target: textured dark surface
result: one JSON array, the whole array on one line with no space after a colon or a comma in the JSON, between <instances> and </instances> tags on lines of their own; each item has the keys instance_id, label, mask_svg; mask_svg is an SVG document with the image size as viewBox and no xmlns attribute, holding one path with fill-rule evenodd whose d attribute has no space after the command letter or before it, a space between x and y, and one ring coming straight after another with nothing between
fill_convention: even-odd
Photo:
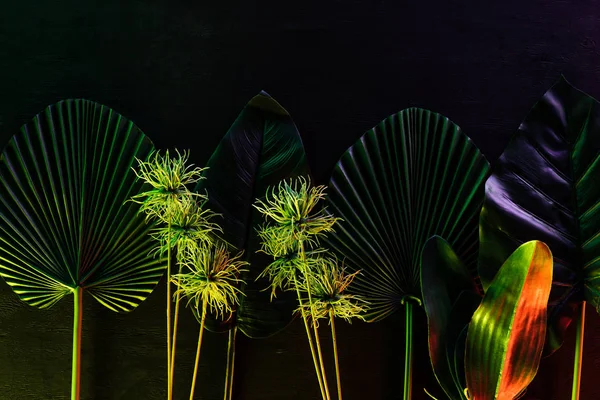
<instances>
[{"instance_id":1,"label":"textured dark surface","mask_svg":"<svg viewBox=\"0 0 600 400\"><path fill-rule=\"evenodd\" d=\"M304 140L311 169L319 183L325 183L335 162L364 132L390 114L411 106L425 107L448 117L472 137L492 165L531 107L563 72L570 82L596 98L600 96L600 0L548 0L516 1L437 0L265 1L261 2L174 0L92 0L86 2L56 0L2 2L0 13L0 139L3 143L39 111L61 99L83 97L105 104L133 120L159 147L191 148L196 163L203 165L249 98L264 89L289 110ZM166 385L163 347L164 285L131 314L119 315L102 309L84 298L84 332L83 399L160 399ZM2 399L66 399L70 374L71 306L67 301L45 312L19 304L4 282L0 286L0 391ZM317 399L318 394L302 324L296 321L288 330L267 340L241 340L236 367L238 399ZM340 325L338 331L346 399L400 399L403 317L375 324ZM569 398L574 331L569 330L564 346L552 357L542 361L540 372L525 399L558 400ZM205 399L221 399L227 335L206 334L203 349L198 390ZM600 389L596 385L600 364L600 319L590 307L583 365L582 400L600 399ZM179 338L182 366L176 369L178 398L186 399L197 332L197 322L185 312ZM425 399L420 387L432 384L426 357L426 335L416 332L415 400ZM421 315L420 328L425 332L425 318Z\"/></svg>"}]
</instances>

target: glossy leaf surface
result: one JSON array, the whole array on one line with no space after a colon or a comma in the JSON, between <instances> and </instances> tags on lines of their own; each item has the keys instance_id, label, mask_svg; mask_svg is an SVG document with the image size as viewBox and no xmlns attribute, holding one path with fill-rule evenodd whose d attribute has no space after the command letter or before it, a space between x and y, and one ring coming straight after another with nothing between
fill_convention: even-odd
<instances>
[{"instance_id":1,"label":"glossy leaf surface","mask_svg":"<svg viewBox=\"0 0 600 400\"><path fill-rule=\"evenodd\" d=\"M480 305L474 314L468 329L465 361L467 386L471 400L512 400L523 392L536 375L544 346L547 321L547 304L552 282L552 255L549 249L543 242L531 241L522 245L507 259L494 279L488 287Z\"/></svg>"},{"instance_id":2,"label":"glossy leaf surface","mask_svg":"<svg viewBox=\"0 0 600 400\"><path fill-rule=\"evenodd\" d=\"M421 253L424 243L433 235L445 237L470 270L475 270L477 255L477 219L483 199L483 184L490 168L482 154L460 128L443 116L423 109L411 108L389 117L363 135L340 159L334 169L329 186L329 210L341 219L330 242L351 269L363 271L353 283L354 291L364 296L371 304L371 310L367 317L370 321L380 320L391 314L400 306L402 298L408 294L421 299L420 276Z\"/></svg>"},{"instance_id":3,"label":"glossy leaf surface","mask_svg":"<svg viewBox=\"0 0 600 400\"><path fill-rule=\"evenodd\" d=\"M214 330L230 329L234 323L248 337L263 337L271 335L282 329L291 321L296 302L293 293L283 293L271 302L270 291L264 291L269 285L268 280L262 279L256 282L256 278L271 261L265 254L255 254L260 245L255 229L264 222L261 216L252 206L256 199L264 196L268 187L276 185L283 179L310 174L304 149L299 133L288 112L265 92L261 92L246 105L207 163L208 170L196 190L206 190L209 198L208 207L224 216L221 221L225 240L245 253L245 257L251 263L242 277L245 283L241 288L244 294L240 299L240 304L232 320L219 326L218 321L207 321L207 326Z\"/></svg>"},{"instance_id":4,"label":"glossy leaf surface","mask_svg":"<svg viewBox=\"0 0 600 400\"><path fill-rule=\"evenodd\" d=\"M479 303L480 299L477 288L468 270L445 240L437 235L427 241L423 249L421 276L423 300L423 305L427 314L429 341L429 355L436 378L450 399L465 399L463 391L465 378L463 366L465 337L462 338L462 343L458 343L461 333L469 323L473 314ZM455 354L458 348L459 355L457 359Z\"/></svg>"},{"instance_id":5,"label":"glossy leaf surface","mask_svg":"<svg viewBox=\"0 0 600 400\"><path fill-rule=\"evenodd\" d=\"M552 352L562 345L565 331L572 319L574 310L584 298L597 307L600 291L600 186L597 181L600 171L600 104L594 99L570 85L566 80L560 79L532 109L496 164L492 175L486 184L485 202L481 213L480 262L479 269L483 285L488 287L504 259L522 243L529 240L541 240L548 244L554 254L554 283L550 299L547 351Z\"/></svg>"},{"instance_id":6,"label":"glossy leaf surface","mask_svg":"<svg viewBox=\"0 0 600 400\"><path fill-rule=\"evenodd\" d=\"M107 107L85 100L65 100L49 107L27 124L9 141L0 158L0 274L23 301L40 308L48 308L79 287L112 311L130 311L149 295L160 279L164 270L164 260L149 255L155 244L148 234L149 229L142 215L137 214L139 205L127 201L144 187L131 168L137 165L136 157L144 160L153 149L152 143L133 123Z\"/></svg>"}]
</instances>

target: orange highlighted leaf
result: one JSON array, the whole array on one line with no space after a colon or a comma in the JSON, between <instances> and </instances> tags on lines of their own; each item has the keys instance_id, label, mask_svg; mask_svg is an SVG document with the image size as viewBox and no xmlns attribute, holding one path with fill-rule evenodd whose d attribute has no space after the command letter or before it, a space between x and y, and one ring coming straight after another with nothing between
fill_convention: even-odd
<instances>
[{"instance_id":1,"label":"orange highlighted leaf","mask_svg":"<svg viewBox=\"0 0 600 400\"><path fill-rule=\"evenodd\" d=\"M467 386L471 400L511 400L519 396L526 388L536 375L544 346L547 320L547 307L552 281L553 260L550 250L543 242L531 241L522 245L507 259L487 290L483 300L474 315L468 330L465 361Z\"/></svg>"}]
</instances>

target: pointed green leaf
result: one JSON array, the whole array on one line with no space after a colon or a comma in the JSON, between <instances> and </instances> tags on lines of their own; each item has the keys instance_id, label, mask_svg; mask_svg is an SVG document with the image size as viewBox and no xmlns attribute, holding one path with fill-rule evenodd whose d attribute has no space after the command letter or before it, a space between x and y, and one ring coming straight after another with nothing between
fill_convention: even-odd
<instances>
[{"instance_id":1,"label":"pointed green leaf","mask_svg":"<svg viewBox=\"0 0 600 400\"><path fill-rule=\"evenodd\" d=\"M423 249L421 276L423 300L423 305L427 315L429 339L429 352L432 365L436 378L450 399L464 399L464 386L458 382L464 381L464 370L457 371L455 364L455 348L460 347L464 348L464 343L460 345L457 342L461 333L469 323L473 314L479 303L477 288L467 269L446 241L437 235L427 241ZM463 363L464 353L459 360L459 364Z\"/></svg>"},{"instance_id":2,"label":"pointed green leaf","mask_svg":"<svg viewBox=\"0 0 600 400\"><path fill-rule=\"evenodd\" d=\"M487 290L481 304L475 313L468 329L465 361L467 385L471 400L512 400L526 388L536 375L543 349L547 322L547 304L552 282L552 255L549 249L543 242L531 241L520 246L505 262Z\"/></svg>"},{"instance_id":3,"label":"pointed green leaf","mask_svg":"<svg viewBox=\"0 0 600 400\"><path fill-rule=\"evenodd\" d=\"M435 234L447 239L459 256L472 271L476 267L477 221L483 197L483 185L490 166L477 148L459 127L441 115L423 109L411 108L390 116L365 134L344 154L335 167L329 185L329 210L341 219L330 242L351 269L362 271L353 284L353 291L363 295L372 305L367 318L372 321L379 320L396 311L403 297L409 295L421 299L420 276L421 251L425 241Z\"/></svg>"},{"instance_id":4,"label":"pointed green leaf","mask_svg":"<svg viewBox=\"0 0 600 400\"><path fill-rule=\"evenodd\" d=\"M571 86L566 80L560 79L532 109L496 164L492 175L486 184L486 194L481 216L480 276L484 285L488 286L505 259L522 243L529 240L541 240L548 244L554 255L554 283L550 300L547 351L551 352L559 348L576 307L584 298L597 307L600 294L600 186L597 181L600 170L600 104L593 98Z\"/></svg>"},{"instance_id":5,"label":"pointed green leaf","mask_svg":"<svg viewBox=\"0 0 600 400\"><path fill-rule=\"evenodd\" d=\"M299 133L288 112L265 92L261 92L246 105L221 142L208 162L207 179L200 181L197 190L206 190L209 198L208 206L214 211L223 215L222 224L224 239L237 248L244 251L246 259L251 263L242 277L245 283L241 289L240 304L231 320L221 327L216 326L217 321L206 322L214 330L230 329L234 322L247 337L263 337L271 335L282 329L291 321L296 302L293 293L283 293L271 302L270 291L262 291L270 285L267 279L255 280L271 260L263 254L255 254L260 245L255 229L263 222L262 216L252 206L256 199L264 196L268 187L276 185L283 179L310 174L304 149Z\"/></svg>"},{"instance_id":6,"label":"pointed green leaf","mask_svg":"<svg viewBox=\"0 0 600 400\"><path fill-rule=\"evenodd\" d=\"M49 107L27 124L9 141L0 158L0 274L23 301L40 308L48 308L79 287L112 311L129 311L141 303L155 287L164 272L164 261L149 255L154 245L143 215L137 215L138 205L127 200L143 189L131 168L137 165L136 158L145 159L153 149L152 143L133 123L107 107L85 100L65 100Z\"/></svg>"}]
</instances>

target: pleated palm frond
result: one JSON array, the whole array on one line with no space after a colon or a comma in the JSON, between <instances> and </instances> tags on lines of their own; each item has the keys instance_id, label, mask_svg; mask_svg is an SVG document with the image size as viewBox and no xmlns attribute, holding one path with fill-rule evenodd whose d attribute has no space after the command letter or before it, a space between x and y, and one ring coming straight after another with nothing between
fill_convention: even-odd
<instances>
[{"instance_id":1,"label":"pleated palm frond","mask_svg":"<svg viewBox=\"0 0 600 400\"><path fill-rule=\"evenodd\" d=\"M428 238L436 234L446 239L471 271L476 270L478 229L478 216L483 199L483 187L490 166L478 149L459 127L443 116L423 109L411 108L390 116L365 134L344 154L335 167L329 185L329 209L340 220L328 242L351 271L363 270L353 283L352 291L364 296L371 306L366 318L371 321L382 319L395 312L406 295L421 299L420 278L420 265L421 251Z\"/></svg>"},{"instance_id":2,"label":"pleated palm frond","mask_svg":"<svg viewBox=\"0 0 600 400\"><path fill-rule=\"evenodd\" d=\"M146 159L153 149L153 144L133 123L109 108L87 100L65 100L49 107L24 126L7 144L0 159L0 274L22 300L35 307L48 308L79 287L112 311L130 311L149 295L163 274L164 260L149 255L155 244L149 234L151 227L146 224L143 214L138 214L140 205L127 200L145 189L132 170L137 164L136 158Z\"/></svg>"}]
</instances>

